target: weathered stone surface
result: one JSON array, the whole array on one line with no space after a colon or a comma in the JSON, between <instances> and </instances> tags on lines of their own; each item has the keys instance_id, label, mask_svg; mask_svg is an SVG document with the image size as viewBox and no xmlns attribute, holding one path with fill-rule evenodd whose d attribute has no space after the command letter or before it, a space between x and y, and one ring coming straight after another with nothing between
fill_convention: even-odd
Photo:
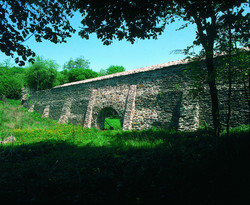
<instances>
[{"instance_id":1,"label":"weathered stone surface","mask_svg":"<svg viewBox=\"0 0 250 205\"><path fill-rule=\"evenodd\" d=\"M50 117L62 123L72 122L73 123L79 123L86 127L94 127L101 128L105 117L100 115L100 113L105 114L104 110L115 110L119 116L124 130L131 129L146 129L154 127L165 128L175 128L181 130L194 130L205 123L212 127L211 103L208 86L204 86L204 92L196 99L190 94L192 81L188 73L182 71L188 67L187 61L177 61L124 72L77 82L61 85L52 89L33 93L29 98L25 100L24 106L40 113L45 117ZM234 83L232 91L232 114L231 125L235 126L248 123L249 110L245 99L242 85ZM225 125L227 113L227 94L228 88L224 85L218 85L221 115L223 125Z\"/></svg>"},{"instance_id":2,"label":"weathered stone surface","mask_svg":"<svg viewBox=\"0 0 250 205\"><path fill-rule=\"evenodd\" d=\"M63 106L61 115L59 119L58 123L62 124L67 123L69 118L70 118L71 114L71 108L72 102L72 98L67 98Z\"/></svg>"},{"instance_id":3,"label":"weathered stone surface","mask_svg":"<svg viewBox=\"0 0 250 205\"><path fill-rule=\"evenodd\" d=\"M135 104L136 94L137 86L135 85L131 85L129 89L126 101L126 105L125 109L123 123L123 129L126 130L132 129L132 124L134 116L135 110Z\"/></svg>"},{"instance_id":4,"label":"weathered stone surface","mask_svg":"<svg viewBox=\"0 0 250 205\"><path fill-rule=\"evenodd\" d=\"M16 141L16 138L15 137L11 135L12 136L7 137L1 141L0 139L0 144L12 143Z\"/></svg>"},{"instance_id":5,"label":"weathered stone surface","mask_svg":"<svg viewBox=\"0 0 250 205\"><path fill-rule=\"evenodd\" d=\"M45 118L49 117L49 115L50 105L48 105L44 108L42 117Z\"/></svg>"},{"instance_id":6,"label":"weathered stone surface","mask_svg":"<svg viewBox=\"0 0 250 205\"><path fill-rule=\"evenodd\" d=\"M84 126L84 127L91 128L91 122L92 118L93 108L95 102L97 91L96 89L93 89L91 95L87 108L85 117Z\"/></svg>"}]
</instances>

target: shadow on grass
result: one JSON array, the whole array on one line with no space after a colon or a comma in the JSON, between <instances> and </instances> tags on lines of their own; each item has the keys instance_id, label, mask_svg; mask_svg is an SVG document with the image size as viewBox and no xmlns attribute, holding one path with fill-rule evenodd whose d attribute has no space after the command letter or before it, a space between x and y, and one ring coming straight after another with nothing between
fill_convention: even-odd
<instances>
[{"instance_id":1,"label":"shadow on grass","mask_svg":"<svg viewBox=\"0 0 250 205\"><path fill-rule=\"evenodd\" d=\"M28 203L47 203L94 204L157 204L162 203L167 204L178 204L182 203L189 204L240 204L249 199L250 194L249 185L250 179L249 175L250 145L249 133L227 137L219 138L218 146L214 146L215 142L214 138L205 134L201 137L196 133L185 134L171 133L166 134L162 131L154 132L146 131L144 132L127 132L114 135L114 146L102 147L96 147L89 145L78 147L73 142L57 141L49 141L25 145L1 147L0 152L0 185L0 202L5 202L17 204ZM121 138L141 140L151 140L151 135L162 140L162 144L154 148L129 148L125 149L121 147Z\"/></svg>"}]
</instances>

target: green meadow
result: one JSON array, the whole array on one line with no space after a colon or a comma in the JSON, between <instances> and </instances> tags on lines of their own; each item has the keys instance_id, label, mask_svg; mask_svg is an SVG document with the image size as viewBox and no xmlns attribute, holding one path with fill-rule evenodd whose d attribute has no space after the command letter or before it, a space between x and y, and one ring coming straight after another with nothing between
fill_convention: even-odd
<instances>
[{"instance_id":1,"label":"green meadow","mask_svg":"<svg viewBox=\"0 0 250 205\"><path fill-rule=\"evenodd\" d=\"M101 131L93 128L89 130L78 125L68 124L60 124L50 119L43 119L38 113L30 113L20 105L19 101L6 99L0 102L0 136L2 141L10 136L14 136L17 141L0 144L0 200L2 204L38 204L53 203L86 204L187 204L245 204L250 201L250 165L250 136L249 125L245 125L232 129L229 136L224 134L216 139L210 130L202 129L192 132L178 132L174 130L165 130L153 129L141 131L122 131L116 119L108 119L107 130L109 124L116 129Z\"/></svg>"}]
</instances>

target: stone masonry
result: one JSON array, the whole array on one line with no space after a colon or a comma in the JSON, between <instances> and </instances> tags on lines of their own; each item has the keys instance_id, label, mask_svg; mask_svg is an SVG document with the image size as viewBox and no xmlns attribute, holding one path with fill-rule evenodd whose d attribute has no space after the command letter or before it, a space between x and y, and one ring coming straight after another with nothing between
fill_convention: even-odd
<instances>
[{"instance_id":1,"label":"stone masonry","mask_svg":"<svg viewBox=\"0 0 250 205\"><path fill-rule=\"evenodd\" d=\"M204 88L205 92L197 98L194 98L191 93L191 86L192 80L189 76L188 72L183 72L189 64L187 60L183 60L156 65L124 72L62 85L55 87L51 89L32 93L31 96L23 101L23 105L31 111L36 111L40 113L45 117L49 117L61 123L71 122L76 124L78 123L88 128L95 127L102 129L105 117L104 109L112 109L118 114L124 130L135 129L148 129L153 127L162 128L174 128L180 130L195 130L200 126L206 124L212 127L211 105L209 91L207 87ZM236 126L249 123L249 112L242 88L240 84L234 84L232 96L232 113L231 126ZM218 85L221 112L223 124L225 124L227 113L227 87Z\"/></svg>"}]
</instances>

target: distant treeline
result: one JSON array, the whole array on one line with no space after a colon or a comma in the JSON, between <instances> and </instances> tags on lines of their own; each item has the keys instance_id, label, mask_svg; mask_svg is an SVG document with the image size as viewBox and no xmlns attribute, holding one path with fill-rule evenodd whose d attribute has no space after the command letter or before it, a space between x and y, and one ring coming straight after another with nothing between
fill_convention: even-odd
<instances>
[{"instance_id":1,"label":"distant treeline","mask_svg":"<svg viewBox=\"0 0 250 205\"><path fill-rule=\"evenodd\" d=\"M67 83L72 82L88 79L111 74L125 71L125 68L122 66L116 66L112 65L106 69L101 69L100 72L93 71L89 66L89 61L81 57L74 59L71 58L69 61L64 64L62 71L58 71L59 66L54 60L50 60L37 56L34 64L29 64L26 68L20 67L14 67L7 61L0 63L0 96L4 96L11 99L20 99L21 95L21 91L23 87L28 87L35 90L42 90L49 89L55 86Z\"/></svg>"}]
</instances>

